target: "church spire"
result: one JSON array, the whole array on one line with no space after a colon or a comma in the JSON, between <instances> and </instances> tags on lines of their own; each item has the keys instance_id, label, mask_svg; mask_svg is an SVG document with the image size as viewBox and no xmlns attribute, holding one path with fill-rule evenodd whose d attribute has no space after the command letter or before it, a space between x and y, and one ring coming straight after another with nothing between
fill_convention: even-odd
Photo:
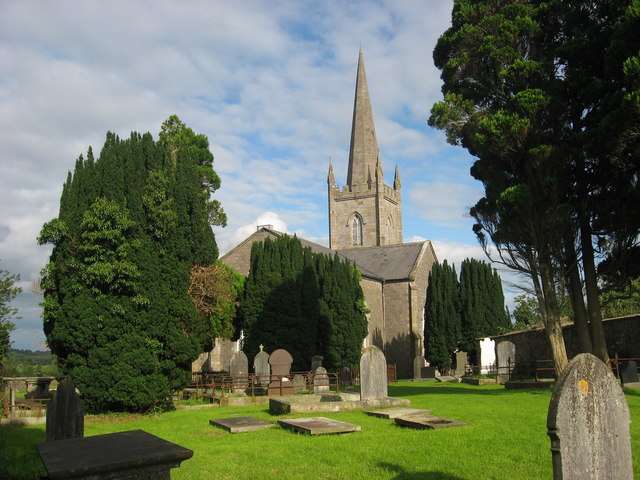
<instances>
[{"instance_id":1,"label":"church spire","mask_svg":"<svg viewBox=\"0 0 640 480\"><path fill-rule=\"evenodd\" d=\"M362 52L360 48L359 55L354 105L347 182L349 186L366 183L368 171L376 170L379 154L366 76Z\"/></svg>"}]
</instances>

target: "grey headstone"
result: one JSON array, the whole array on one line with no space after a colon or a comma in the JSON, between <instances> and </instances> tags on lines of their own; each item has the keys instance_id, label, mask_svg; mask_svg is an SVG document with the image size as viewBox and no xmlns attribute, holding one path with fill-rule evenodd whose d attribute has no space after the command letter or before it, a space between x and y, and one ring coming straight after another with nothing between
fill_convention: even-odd
<instances>
[{"instance_id":1,"label":"grey headstone","mask_svg":"<svg viewBox=\"0 0 640 480\"><path fill-rule=\"evenodd\" d=\"M307 383L304 375L299 374L295 374L293 378L293 383L295 391L295 393L301 393L306 391L307 389Z\"/></svg>"},{"instance_id":2,"label":"grey headstone","mask_svg":"<svg viewBox=\"0 0 640 480\"><path fill-rule=\"evenodd\" d=\"M639 381L638 377L637 366L636 362L632 360L628 360L620 362L620 374L621 380L623 384L637 383Z\"/></svg>"},{"instance_id":3,"label":"grey headstone","mask_svg":"<svg viewBox=\"0 0 640 480\"><path fill-rule=\"evenodd\" d=\"M313 355L311 361L311 372L315 372L317 368L322 367L323 357L324 356L317 355Z\"/></svg>"},{"instance_id":4,"label":"grey headstone","mask_svg":"<svg viewBox=\"0 0 640 480\"><path fill-rule=\"evenodd\" d=\"M323 367L319 367L315 370L314 377L314 393L317 394L329 393L330 389L329 384L329 378L326 369Z\"/></svg>"},{"instance_id":5,"label":"grey headstone","mask_svg":"<svg viewBox=\"0 0 640 480\"><path fill-rule=\"evenodd\" d=\"M268 386L270 379L271 369L269 363L269 354L262 350L255 356L253 365L254 367L254 372L261 386Z\"/></svg>"},{"instance_id":6,"label":"grey headstone","mask_svg":"<svg viewBox=\"0 0 640 480\"><path fill-rule=\"evenodd\" d=\"M595 356L586 353L578 355L571 360L556 382L549 407L547 423L551 446L554 480L592 479L603 480L633 480L631 447L629 430L630 420L629 408L619 383L607 366Z\"/></svg>"},{"instance_id":7,"label":"grey headstone","mask_svg":"<svg viewBox=\"0 0 640 480\"><path fill-rule=\"evenodd\" d=\"M387 372L386 359L382 351L377 347L373 345L364 349L360 362L360 382L361 400L384 398L388 396L387 381Z\"/></svg>"},{"instance_id":8,"label":"grey headstone","mask_svg":"<svg viewBox=\"0 0 640 480\"><path fill-rule=\"evenodd\" d=\"M468 362L468 357L467 352L456 352L455 357L456 355L456 359L455 374L458 375L464 375L466 370L466 366Z\"/></svg>"},{"instance_id":9,"label":"grey headstone","mask_svg":"<svg viewBox=\"0 0 640 480\"><path fill-rule=\"evenodd\" d=\"M352 375L351 370L350 368L345 366L340 371L340 386L343 387L348 387L352 386Z\"/></svg>"},{"instance_id":10,"label":"grey headstone","mask_svg":"<svg viewBox=\"0 0 640 480\"><path fill-rule=\"evenodd\" d=\"M52 441L83 437L84 435L84 403L77 392L74 384L70 379L65 378L58 382L57 390L53 398L48 404L47 408L46 427L46 441Z\"/></svg>"},{"instance_id":11,"label":"grey headstone","mask_svg":"<svg viewBox=\"0 0 640 480\"><path fill-rule=\"evenodd\" d=\"M423 357L419 355L414 358L413 365L413 371L414 379L420 379L421 377L421 371L424 366L424 359Z\"/></svg>"},{"instance_id":12,"label":"grey headstone","mask_svg":"<svg viewBox=\"0 0 640 480\"><path fill-rule=\"evenodd\" d=\"M230 361L230 374L232 378L234 393L241 393L245 391L248 386L248 360L244 352L238 350L232 357Z\"/></svg>"}]
</instances>

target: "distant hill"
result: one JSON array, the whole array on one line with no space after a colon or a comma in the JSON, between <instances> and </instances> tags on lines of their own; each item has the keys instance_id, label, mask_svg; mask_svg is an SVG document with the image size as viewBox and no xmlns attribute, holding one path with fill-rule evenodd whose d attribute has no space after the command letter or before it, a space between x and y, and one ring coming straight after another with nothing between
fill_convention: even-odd
<instances>
[{"instance_id":1,"label":"distant hill","mask_svg":"<svg viewBox=\"0 0 640 480\"><path fill-rule=\"evenodd\" d=\"M18 364L27 365L49 365L54 361L54 357L50 351L38 351L15 349L10 349L7 355L7 358Z\"/></svg>"}]
</instances>

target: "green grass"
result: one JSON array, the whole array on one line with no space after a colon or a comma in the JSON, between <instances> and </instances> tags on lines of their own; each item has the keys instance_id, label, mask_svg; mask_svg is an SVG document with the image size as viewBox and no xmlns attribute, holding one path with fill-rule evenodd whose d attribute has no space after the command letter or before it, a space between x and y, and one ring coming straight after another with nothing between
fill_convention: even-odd
<instances>
[{"instance_id":1,"label":"green grass","mask_svg":"<svg viewBox=\"0 0 640 480\"><path fill-rule=\"evenodd\" d=\"M195 455L172 472L172 479L270 479L276 477L291 479L393 479L397 480L438 479L547 479L552 477L550 442L546 432L546 417L551 392L544 390L509 391L498 385L478 386L424 382L401 382L389 387L389 395L411 399L411 407L432 410L432 414L467 422L468 426L434 431L408 429L396 426L393 421L365 416L361 411L287 416L323 416L360 425L363 431L352 434L314 437L292 433L278 427L261 431L232 435L209 425L208 419L236 416L251 416L273 422L282 417L271 416L265 406L219 408L200 410L183 410L148 416L86 416L84 433L88 436L134 429L142 429L193 450ZM0 478L7 478L6 465L20 462L24 477L15 477L17 470L9 478L37 478L44 473L32 444L44 440L44 426L0 429ZM631 433L635 476L640 479L640 391L627 389L626 393L632 417Z\"/></svg>"}]
</instances>

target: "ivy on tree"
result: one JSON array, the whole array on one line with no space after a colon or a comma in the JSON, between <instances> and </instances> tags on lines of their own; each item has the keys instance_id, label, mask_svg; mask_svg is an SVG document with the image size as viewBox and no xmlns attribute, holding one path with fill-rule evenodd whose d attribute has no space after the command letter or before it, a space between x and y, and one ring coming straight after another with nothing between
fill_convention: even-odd
<instances>
[{"instance_id":1,"label":"ivy on tree","mask_svg":"<svg viewBox=\"0 0 640 480\"><path fill-rule=\"evenodd\" d=\"M189 382L191 362L198 356L210 330L209 322L197 313L189 293L191 268L195 265L209 265L216 261L219 252L209 223L225 224L226 218L219 204L209 198L221 184L212 167L213 161L206 136L195 133L173 115L163 125L158 142L149 134L133 133L125 140L110 132L97 160L89 148L86 158L80 156L63 187L58 217L43 226L38 242L54 244L50 260L42 273L44 331L50 348L57 357L62 373L70 376L81 392L90 411L145 411L166 400L169 394Z\"/></svg>"}]
</instances>

